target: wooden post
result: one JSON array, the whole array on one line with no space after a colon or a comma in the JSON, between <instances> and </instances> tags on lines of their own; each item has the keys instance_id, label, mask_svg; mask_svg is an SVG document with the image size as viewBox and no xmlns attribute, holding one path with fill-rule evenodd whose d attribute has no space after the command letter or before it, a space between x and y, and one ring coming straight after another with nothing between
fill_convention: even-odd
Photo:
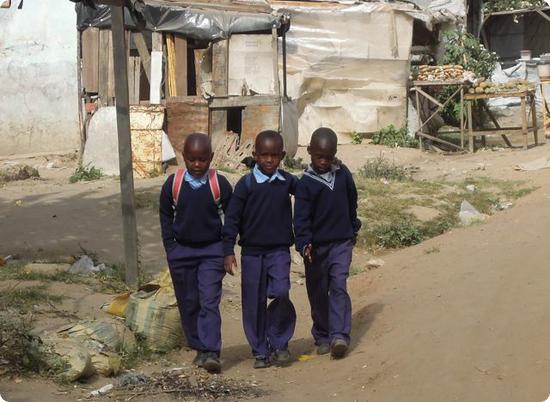
<instances>
[{"instance_id":1,"label":"wooden post","mask_svg":"<svg viewBox=\"0 0 550 402\"><path fill-rule=\"evenodd\" d=\"M282 73L283 75L283 94L285 99L289 98L288 97L287 92L287 68L286 37L286 33L284 29L283 28L282 43L282 55L283 61L282 59L283 69Z\"/></svg>"},{"instance_id":2,"label":"wooden post","mask_svg":"<svg viewBox=\"0 0 550 402\"><path fill-rule=\"evenodd\" d=\"M227 96L228 90L228 40L221 40L213 44L212 63L212 88L215 96L220 97ZM214 148L223 137L227 129L227 110L211 110L210 129L210 134Z\"/></svg>"},{"instance_id":3,"label":"wooden post","mask_svg":"<svg viewBox=\"0 0 550 402\"><path fill-rule=\"evenodd\" d=\"M461 148L464 148L464 85L461 84L460 99L460 134Z\"/></svg>"},{"instance_id":4,"label":"wooden post","mask_svg":"<svg viewBox=\"0 0 550 402\"><path fill-rule=\"evenodd\" d=\"M273 59L274 57L273 64L274 84L275 88L274 88L276 96L280 96L280 82L279 78L278 55L278 37L277 28L273 26L272 31L272 45Z\"/></svg>"},{"instance_id":5,"label":"wooden post","mask_svg":"<svg viewBox=\"0 0 550 402\"><path fill-rule=\"evenodd\" d=\"M537 123L535 94L533 93L530 97L530 104L532 119L533 131L535 143L535 146L539 145L538 144L538 130Z\"/></svg>"},{"instance_id":6,"label":"wooden post","mask_svg":"<svg viewBox=\"0 0 550 402\"><path fill-rule=\"evenodd\" d=\"M422 123L420 105L420 99L418 89L418 87L415 87L416 110L417 114L418 121L419 127L419 132L422 132ZM418 137L419 143L419 150L423 151L423 146L422 142L423 138L420 134Z\"/></svg>"},{"instance_id":7,"label":"wooden post","mask_svg":"<svg viewBox=\"0 0 550 402\"><path fill-rule=\"evenodd\" d=\"M144 70L146 76L148 81L150 82L151 61L151 57L143 34L141 31L132 34L133 39L139 54Z\"/></svg>"},{"instance_id":8,"label":"wooden post","mask_svg":"<svg viewBox=\"0 0 550 402\"><path fill-rule=\"evenodd\" d=\"M115 77L116 107L119 155L121 195L121 204L123 223L123 229L126 271L126 283L131 288L136 288L138 284L138 244L137 227L134 200L134 189L130 124L129 111L129 97L127 73L126 43L124 29L124 10L122 6L111 6L112 23L113 55Z\"/></svg>"},{"instance_id":9,"label":"wooden post","mask_svg":"<svg viewBox=\"0 0 550 402\"><path fill-rule=\"evenodd\" d=\"M162 33L158 32L153 32L152 35L151 69L150 84L150 104L160 104L161 94L161 87L163 72L163 40Z\"/></svg>"},{"instance_id":10,"label":"wooden post","mask_svg":"<svg viewBox=\"0 0 550 402\"><path fill-rule=\"evenodd\" d=\"M469 100L466 104L467 111L467 115L469 139L469 149L472 154L475 150L475 139L473 131L472 107L472 102L474 101Z\"/></svg>"},{"instance_id":11,"label":"wooden post","mask_svg":"<svg viewBox=\"0 0 550 402\"><path fill-rule=\"evenodd\" d=\"M183 37L176 35L175 38L175 62L176 84L176 96L188 96L188 63L187 54L188 52L187 39Z\"/></svg>"},{"instance_id":12,"label":"wooden post","mask_svg":"<svg viewBox=\"0 0 550 402\"><path fill-rule=\"evenodd\" d=\"M522 122L522 131L524 139L524 144L523 148L526 149L528 148L528 137L527 118L526 99L526 95L521 95L523 96L520 96L521 103L520 110Z\"/></svg>"}]
</instances>

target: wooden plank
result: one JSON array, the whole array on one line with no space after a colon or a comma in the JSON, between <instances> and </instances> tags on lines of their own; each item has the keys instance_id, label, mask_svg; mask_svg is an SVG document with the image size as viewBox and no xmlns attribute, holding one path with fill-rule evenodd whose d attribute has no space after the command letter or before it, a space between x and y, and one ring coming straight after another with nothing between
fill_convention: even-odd
<instances>
[{"instance_id":1,"label":"wooden plank","mask_svg":"<svg viewBox=\"0 0 550 402\"><path fill-rule=\"evenodd\" d=\"M421 105L420 104L420 99L418 91L415 91L416 107L417 116L419 125L423 123L422 122L420 110ZM422 152L423 146L422 141L422 137L419 137L419 148ZM421 131L421 130L422 129L418 130Z\"/></svg>"},{"instance_id":2,"label":"wooden plank","mask_svg":"<svg viewBox=\"0 0 550 402\"><path fill-rule=\"evenodd\" d=\"M436 137L419 131L417 134L418 135L425 138L453 147L460 150L463 150L463 148L457 145L447 141L440 139Z\"/></svg>"},{"instance_id":3,"label":"wooden plank","mask_svg":"<svg viewBox=\"0 0 550 402\"><path fill-rule=\"evenodd\" d=\"M280 105L262 105L248 106L243 110L242 119L242 130L240 138L243 144L248 141L254 142L258 133L264 130L272 130L279 131L280 117Z\"/></svg>"},{"instance_id":4,"label":"wooden plank","mask_svg":"<svg viewBox=\"0 0 550 402\"><path fill-rule=\"evenodd\" d=\"M275 96L265 95L258 95L254 96L238 96L223 98L211 98L209 101L211 109L223 108L238 107L255 106L266 105L270 105L274 106L280 103L279 97Z\"/></svg>"},{"instance_id":5,"label":"wooden plank","mask_svg":"<svg viewBox=\"0 0 550 402\"><path fill-rule=\"evenodd\" d=\"M441 86L460 85L464 85L464 81L458 80L438 81L426 81L416 80L412 82L414 86Z\"/></svg>"},{"instance_id":6,"label":"wooden plank","mask_svg":"<svg viewBox=\"0 0 550 402\"><path fill-rule=\"evenodd\" d=\"M152 35L151 69L150 84L150 104L159 104L161 99L161 86L163 74L163 52L162 33L157 32L153 32Z\"/></svg>"},{"instance_id":7,"label":"wooden plank","mask_svg":"<svg viewBox=\"0 0 550 402\"><path fill-rule=\"evenodd\" d=\"M168 33L166 36L166 44L167 76L166 80L167 86L167 97L173 96L177 96L176 79L176 69L175 40L173 34Z\"/></svg>"},{"instance_id":8,"label":"wooden plank","mask_svg":"<svg viewBox=\"0 0 550 402\"><path fill-rule=\"evenodd\" d=\"M468 129L469 145L469 149L472 154L475 150L475 139L473 129L472 107L472 102L467 101L469 102L466 103L467 111Z\"/></svg>"},{"instance_id":9,"label":"wooden plank","mask_svg":"<svg viewBox=\"0 0 550 402\"><path fill-rule=\"evenodd\" d=\"M186 96L188 93L188 61L187 57L188 53L187 39L184 37L176 35L175 38L175 66L176 88L176 96Z\"/></svg>"},{"instance_id":10,"label":"wooden plank","mask_svg":"<svg viewBox=\"0 0 550 402\"><path fill-rule=\"evenodd\" d=\"M528 139L527 122L527 118L526 101L525 96L522 96L520 100L520 111L522 122L522 131L524 138L524 149L528 149Z\"/></svg>"},{"instance_id":11,"label":"wooden plank","mask_svg":"<svg viewBox=\"0 0 550 402\"><path fill-rule=\"evenodd\" d=\"M426 98L441 108L443 108L443 105L437 100L430 95L426 93L426 92L419 88L416 88L417 92L421 94Z\"/></svg>"},{"instance_id":12,"label":"wooden plank","mask_svg":"<svg viewBox=\"0 0 550 402\"><path fill-rule=\"evenodd\" d=\"M531 95L530 99L530 103L532 120L532 124L535 143L535 146L538 145L538 128L537 123L536 108L535 97Z\"/></svg>"},{"instance_id":13,"label":"wooden plank","mask_svg":"<svg viewBox=\"0 0 550 402\"><path fill-rule=\"evenodd\" d=\"M82 85L85 91L89 93L98 93L99 77L99 29L94 27L89 27L82 32L81 40L82 52Z\"/></svg>"},{"instance_id":14,"label":"wooden plank","mask_svg":"<svg viewBox=\"0 0 550 402\"><path fill-rule=\"evenodd\" d=\"M118 137L121 194L121 202L126 272L126 284L133 289L138 287L138 244L137 227L134 200L134 189L129 109L128 93L126 45L124 30L124 11L123 7L111 6L113 38L113 58L116 77L115 81L117 125Z\"/></svg>"},{"instance_id":15,"label":"wooden plank","mask_svg":"<svg viewBox=\"0 0 550 402\"><path fill-rule=\"evenodd\" d=\"M113 104L112 95L113 97L112 76L112 64L113 60L112 53L112 49L111 30L107 29L101 29L99 33L99 60L98 83L98 88L99 102L100 106L111 105Z\"/></svg>"},{"instance_id":16,"label":"wooden plank","mask_svg":"<svg viewBox=\"0 0 550 402\"><path fill-rule=\"evenodd\" d=\"M150 82L150 69L151 57L143 33L141 31L132 33L133 39L139 54L147 80Z\"/></svg>"},{"instance_id":17,"label":"wooden plank","mask_svg":"<svg viewBox=\"0 0 550 402\"><path fill-rule=\"evenodd\" d=\"M535 9L535 10L538 14L549 22L550 22L550 16L549 16L541 10L539 9Z\"/></svg>"},{"instance_id":18,"label":"wooden plank","mask_svg":"<svg viewBox=\"0 0 550 402\"><path fill-rule=\"evenodd\" d=\"M279 67L278 58L279 54L278 49L278 39L277 28L273 26L272 31L272 40L273 62L273 72L275 92L276 96L280 96L281 91L280 87L279 74Z\"/></svg>"},{"instance_id":19,"label":"wooden plank","mask_svg":"<svg viewBox=\"0 0 550 402\"><path fill-rule=\"evenodd\" d=\"M498 98L519 97L533 95L535 91L525 91L523 92L498 93L492 94L465 94L465 100L474 100L487 99Z\"/></svg>"},{"instance_id":20,"label":"wooden plank","mask_svg":"<svg viewBox=\"0 0 550 402\"><path fill-rule=\"evenodd\" d=\"M464 87L462 87L460 93L460 132L461 148L464 148Z\"/></svg>"},{"instance_id":21,"label":"wooden plank","mask_svg":"<svg viewBox=\"0 0 550 402\"><path fill-rule=\"evenodd\" d=\"M227 96L228 90L228 40L221 40L213 44L212 63L212 89L216 97L217 96ZM214 148L215 148L218 142L222 140L227 130L227 110L210 110L210 134Z\"/></svg>"}]
</instances>

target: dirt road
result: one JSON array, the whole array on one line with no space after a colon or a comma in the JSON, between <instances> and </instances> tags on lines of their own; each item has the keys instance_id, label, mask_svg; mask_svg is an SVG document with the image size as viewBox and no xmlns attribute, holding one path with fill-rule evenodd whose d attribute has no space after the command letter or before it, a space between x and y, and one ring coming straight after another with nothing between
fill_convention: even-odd
<instances>
[{"instance_id":1,"label":"dirt road","mask_svg":"<svg viewBox=\"0 0 550 402\"><path fill-rule=\"evenodd\" d=\"M252 370L249 352L240 327L240 312L224 303L224 357L225 375L243 378L254 378L269 391L266 401L448 401L544 401L550 392L550 344L549 249L546 243L550 235L550 171L542 171L530 176L541 188L522 199L511 209L492 216L486 223L456 230L418 245L383 257L386 263L383 267L352 277L350 286L354 307L352 351L346 359L336 361L317 356L284 369L271 368L264 371ZM0 394L10 402L20 400L47 400L46 389L51 400L75 400L75 397L55 396L56 387L51 384L0 382ZM295 338L289 348L295 356L312 353L313 345L309 335L308 307L303 286L294 285L292 294L300 319ZM186 361L193 355L189 352L178 352L169 357L173 361ZM234 281L229 281L230 294L238 294Z\"/></svg>"}]
</instances>

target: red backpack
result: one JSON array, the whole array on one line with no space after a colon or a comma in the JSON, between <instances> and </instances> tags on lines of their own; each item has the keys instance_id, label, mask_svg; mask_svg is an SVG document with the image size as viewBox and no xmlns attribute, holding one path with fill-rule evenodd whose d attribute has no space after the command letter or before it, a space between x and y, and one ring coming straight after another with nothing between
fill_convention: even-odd
<instances>
[{"instance_id":1,"label":"red backpack","mask_svg":"<svg viewBox=\"0 0 550 402\"><path fill-rule=\"evenodd\" d=\"M218 177L217 171L214 169L208 169L208 180L212 196L217 208L218 213L223 225L224 219L224 213L222 208L221 199L221 194ZM173 205L174 209L175 209L178 202L186 171L184 168L179 168L174 175L174 178L172 186Z\"/></svg>"}]
</instances>

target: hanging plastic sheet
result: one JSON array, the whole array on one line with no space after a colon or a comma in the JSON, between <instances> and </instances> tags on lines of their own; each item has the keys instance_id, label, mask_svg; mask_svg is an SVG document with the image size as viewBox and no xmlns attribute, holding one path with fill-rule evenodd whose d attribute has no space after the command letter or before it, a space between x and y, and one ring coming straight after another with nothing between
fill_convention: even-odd
<instances>
[{"instance_id":1,"label":"hanging plastic sheet","mask_svg":"<svg viewBox=\"0 0 550 402\"><path fill-rule=\"evenodd\" d=\"M136 23L140 23L141 27L150 31L163 31L180 34L190 38L210 41L227 38L236 33L261 32L267 31L271 32L272 27L281 28L282 24L282 15L257 12L241 12L212 9L195 9L161 1L147 0L130 0L131 8L125 8L125 22L128 28L136 28ZM103 5L90 6L81 2L76 4L77 18L77 28L82 30L90 26L104 28L110 27L111 22L110 7Z\"/></svg>"},{"instance_id":2,"label":"hanging plastic sheet","mask_svg":"<svg viewBox=\"0 0 550 402\"><path fill-rule=\"evenodd\" d=\"M407 83L409 72L409 57L412 40L413 17L407 13L414 8L405 4L397 6L386 3L365 3L357 5L305 6L304 2L298 3L303 6L292 6L290 2L285 2L283 11L290 13L292 23L286 36L287 50L287 79L289 96L296 101L299 120L299 145L308 144L311 133L320 126L329 126L337 132L341 143L350 142L352 132L369 133L391 124L400 127L406 125Z\"/></svg>"}]
</instances>

